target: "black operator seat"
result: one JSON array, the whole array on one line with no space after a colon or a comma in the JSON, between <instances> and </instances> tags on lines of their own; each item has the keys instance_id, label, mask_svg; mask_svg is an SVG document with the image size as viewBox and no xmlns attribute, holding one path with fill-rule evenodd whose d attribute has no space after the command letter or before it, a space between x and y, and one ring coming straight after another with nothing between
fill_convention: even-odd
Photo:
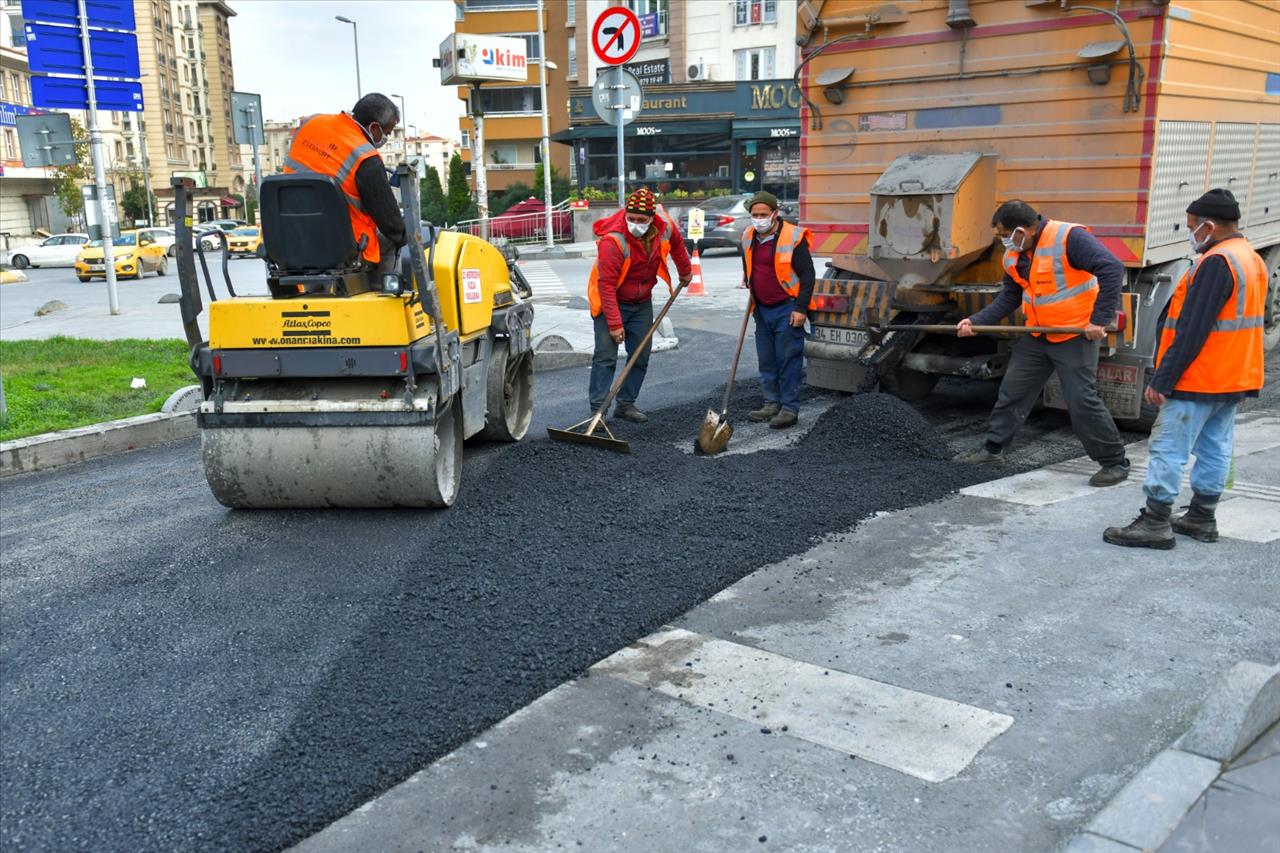
<instances>
[{"instance_id":1,"label":"black operator seat","mask_svg":"<svg viewBox=\"0 0 1280 853\"><path fill-rule=\"evenodd\" d=\"M270 271L268 283L273 297L327 294L335 296L348 296L374 289L374 283L361 262L362 245L356 243L351 225L347 201L339 183L333 177L315 174L290 173L269 176L262 181L260 200L263 244Z\"/></svg>"}]
</instances>

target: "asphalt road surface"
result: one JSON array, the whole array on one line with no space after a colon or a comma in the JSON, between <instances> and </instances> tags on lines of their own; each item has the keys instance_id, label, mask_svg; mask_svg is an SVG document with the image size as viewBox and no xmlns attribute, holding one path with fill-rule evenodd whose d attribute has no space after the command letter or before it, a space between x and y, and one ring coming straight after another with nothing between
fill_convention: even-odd
<instances>
[{"instance_id":1,"label":"asphalt road surface","mask_svg":"<svg viewBox=\"0 0 1280 853\"><path fill-rule=\"evenodd\" d=\"M683 452L725 377L735 321L727 299L723 308L703 303L675 314L681 348L654 357L641 404L655 416L648 426L620 428L637 452L630 457L549 442L544 429L585 418L585 368L538 375L536 418L529 439L518 445L470 445L459 503L449 511L228 511L212 500L200 470L198 441L189 441L4 481L0 533L0 760L0 844L9 849L130 850L189 848L278 849L305 838L558 684L753 570L804 550L818 536L847 529L875 511L918 505L992 473L961 468L947 461L950 452L977 440L994 387L948 382L919 410L879 395L839 399L795 447L708 460ZM1079 455L1062 414L1048 411L1031 419L1012 455L1019 468ZM734 417L759 403L749 351ZM806 413L832 400L811 394Z\"/></svg>"}]
</instances>

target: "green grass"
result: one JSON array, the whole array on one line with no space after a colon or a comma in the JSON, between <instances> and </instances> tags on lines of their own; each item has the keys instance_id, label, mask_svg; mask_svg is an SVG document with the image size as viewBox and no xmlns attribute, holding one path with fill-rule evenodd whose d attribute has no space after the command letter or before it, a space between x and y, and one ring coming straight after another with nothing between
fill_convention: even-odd
<instances>
[{"instance_id":1,"label":"green grass","mask_svg":"<svg viewBox=\"0 0 1280 853\"><path fill-rule=\"evenodd\" d=\"M102 341L57 336L44 340L0 342L0 364L8 415L0 421L0 441L159 411L166 398L176 389L197 382L187 362L189 349L184 341L131 339ZM148 387L135 390L130 387L133 377L145 378Z\"/></svg>"}]
</instances>

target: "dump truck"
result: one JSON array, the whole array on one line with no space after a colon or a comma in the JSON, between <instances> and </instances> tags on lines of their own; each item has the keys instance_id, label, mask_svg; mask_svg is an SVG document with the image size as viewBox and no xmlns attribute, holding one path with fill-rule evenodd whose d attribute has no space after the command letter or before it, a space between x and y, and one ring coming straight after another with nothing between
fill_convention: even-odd
<instances>
[{"instance_id":1,"label":"dump truck","mask_svg":"<svg viewBox=\"0 0 1280 853\"><path fill-rule=\"evenodd\" d=\"M795 80L803 95L801 150L801 222L813 232L814 252L832 259L815 289L812 339L806 343L807 380L818 387L854 391L877 387L911 400L928 395L943 375L992 380L1003 375L1013 336L966 338L908 330L877 334L876 325L952 324L989 304L1001 287L1003 251L989 224L998 203L1022 198L1047 218L1086 225L1127 267L1119 329L1105 341L1097 372L1100 394L1121 426L1148 430L1157 412L1141 399L1156 353L1159 315L1192 261L1184 224L1186 206L1210 187L1229 187L1241 204L1241 229L1266 263L1270 278L1265 319L1266 349L1280 342L1280 0L1214 0L1210 2L1114 0L1090 6L1070 0L800 0L797 27L802 53ZM1055 378L1044 389L1047 406L1066 408Z\"/></svg>"},{"instance_id":2,"label":"dump truck","mask_svg":"<svg viewBox=\"0 0 1280 853\"><path fill-rule=\"evenodd\" d=\"M362 263L341 185L330 176L308 173L274 175L263 180L260 195L265 293L237 294L222 253L223 288L216 288L204 250L192 242L192 186L189 179L174 178L180 306L193 369L204 393L197 414L205 476L216 500L229 507L444 507L453 504L461 483L464 439L473 437L512 442L528 431L533 407L532 294L512 259L484 240L419 223L418 176L404 164L395 172L409 242L396 256L394 271L379 273ZM207 337L200 324L203 307L200 272L209 301Z\"/></svg>"}]
</instances>

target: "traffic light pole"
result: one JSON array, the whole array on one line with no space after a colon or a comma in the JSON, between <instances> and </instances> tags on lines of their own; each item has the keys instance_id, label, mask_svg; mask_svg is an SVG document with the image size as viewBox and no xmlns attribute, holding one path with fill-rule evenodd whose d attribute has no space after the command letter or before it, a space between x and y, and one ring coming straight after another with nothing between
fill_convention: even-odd
<instances>
[{"instance_id":1,"label":"traffic light pole","mask_svg":"<svg viewBox=\"0 0 1280 853\"><path fill-rule=\"evenodd\" d=\"M120 315L112 245L112 230L108 210L105 171L102 161L102 137L98 126L94 75L91 52L88 15L85 0L78 0L81 43L85 67L88 99L87 117L92 161L94 166L96 203L101 231L104 269L108 290L110 314Z\"/></svg>"}]
</instances>

